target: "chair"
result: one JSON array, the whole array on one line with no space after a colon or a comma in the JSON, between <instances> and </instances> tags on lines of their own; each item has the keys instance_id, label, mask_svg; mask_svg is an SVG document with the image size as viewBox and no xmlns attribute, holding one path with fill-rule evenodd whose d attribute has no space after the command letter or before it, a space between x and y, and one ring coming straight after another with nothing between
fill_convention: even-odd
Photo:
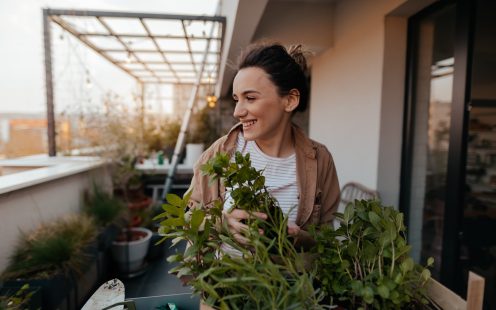
<instances>
[{"instance_id":1,"label":"chair","mask_svg":"<svg viewBox=\"0 0 496 310\"><path fill-rule=\"evenodd\" d=\"M356 182L349 182L342 187L340 201L337 212L343 213L347 204L357 199L360 200L365 199L363 200L374 199L380 199L379 193L376 191L368 188L363 185ZM333 225L336 230L340 226L340 222L338 220L334 220Z\"/></svg>"}]
</instances>

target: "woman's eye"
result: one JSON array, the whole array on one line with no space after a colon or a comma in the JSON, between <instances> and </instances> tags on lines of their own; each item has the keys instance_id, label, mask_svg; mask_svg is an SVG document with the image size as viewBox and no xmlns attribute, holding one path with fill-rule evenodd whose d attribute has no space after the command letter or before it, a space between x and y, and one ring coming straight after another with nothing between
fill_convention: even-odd
<instances>
[{"instance_id":1,"label":"woman's eye","mask_svg":"<svg viewBox=\"0 0 496 310\"><path fill-rule=\"evenodd\" d=\"M253 97L247 97L245 98L249 101L253 101L256 99Z\"/></svg>"}]
</instances>

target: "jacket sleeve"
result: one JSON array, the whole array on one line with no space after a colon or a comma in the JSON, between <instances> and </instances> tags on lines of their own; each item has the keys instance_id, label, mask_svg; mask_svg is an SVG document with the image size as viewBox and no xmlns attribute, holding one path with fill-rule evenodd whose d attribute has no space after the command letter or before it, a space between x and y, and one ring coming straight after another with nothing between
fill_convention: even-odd
<instances>
[{"instance_id":1,"label":"jacket sleeve","mask_svg":"<svg viewBox=\"0 0 496 310\"><path fill-rule=\"evenodd\" d=\"M319 222L314 222L317 226L324 225L330 225L334 218L334 214L337 210L340 199L340 189L336 171L332 157L329 151L324 146L319 150L322 157L322 170L319 166L319 170L323 173L317 176L318 188L321 190L320 197L316 197L315 202L316 204L320 204L320 218ZM295 246L304 250L307 251L315 245L315 241L312 237L309 232L302 228L295 240Z\"/></svg>"},{"instance_id":2,"label":"jacket sleeve","mask_svg":"<svg viewBox=\"0 0 496 310\"><path fill-rule=\"evenodd\" d=\"M340 200L340 189L336 171L334 163L332 156L327 149L325 150L328 154L328 159L326 164L326 168L323 173L321 187L322 191L321 202L321 214L320 225L331 224L334 218L334 213L337 212L338 207Z\"/></svg>"}]
</instances>

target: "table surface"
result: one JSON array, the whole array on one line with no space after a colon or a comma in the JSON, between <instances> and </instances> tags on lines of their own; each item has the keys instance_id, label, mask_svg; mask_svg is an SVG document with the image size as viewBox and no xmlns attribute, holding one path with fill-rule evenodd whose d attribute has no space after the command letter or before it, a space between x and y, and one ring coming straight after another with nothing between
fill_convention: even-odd
<instances>
[{"instance_id":1,"label":"table surface","mask_svg":"<svg viewBox=\"0 0 496 310\"><path fill-rule=\"evenodd\" d=\"M161 165L158 164L157 160L145 159L143 163L139 163L135 165L136 169L143 172L147 174L167 174L171 166L167 160L163 162L165 163ZM177 174L193 174L193 166L184 164L178 164L176 171Z\"/></svg>"}]
</instances>

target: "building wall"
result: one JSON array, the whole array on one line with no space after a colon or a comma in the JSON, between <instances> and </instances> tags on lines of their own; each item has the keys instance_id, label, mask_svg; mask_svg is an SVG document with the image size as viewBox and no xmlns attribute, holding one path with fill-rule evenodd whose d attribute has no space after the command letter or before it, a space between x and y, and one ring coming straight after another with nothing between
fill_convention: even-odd
<instances>
[{"instance_id":1,"label":"building wall","mask_svg":"<svg viewBox=\"0 0 496 310\"><path fill-rule=\"evenodd\" d=\"M44 223L48 223L60 217L71 214L77 214L81 209L83 205L83 194L86 189L90 188L93 181L104 184L110 184L110 179L104 168L98 168L48 182L6 193L0 195L0 219L3 219L0 228L0 273L7 267L9 255L12 255L16 245L22 233L26 233Z\"/></svg>"},{"instance_id":2,"label":"building wall","mask_svg":"<svg viewBox=\"0 0 496 310\"><path fill-rule=\"evenodd\" d=\"M303 44L305 48L315 53L319 53L327 49L332 45L333 39L332 34L334 5L333 1L311 2L302 1L295 4L295 1L269 1L264 12L253 38L253 41L268 39L269 40L274 40L288 46L294 44Z\"/></svg>"},{"instance_id":3,"label":"building wall","mask_svg":"<svg viewBox=\"0 0 496 310\"><path fill-rule=\"evenodd\" d=\"M380 121L385 25L385 15L403 2L398 0L368 1L349 0L337 2L335 6L334 46L313 60L312 71L312 98L310 116L310 136L326 145L330 150L334 157L341 185L351 181L357 181L371 188L377 188Z\"/></svg>"}]
</instances>

